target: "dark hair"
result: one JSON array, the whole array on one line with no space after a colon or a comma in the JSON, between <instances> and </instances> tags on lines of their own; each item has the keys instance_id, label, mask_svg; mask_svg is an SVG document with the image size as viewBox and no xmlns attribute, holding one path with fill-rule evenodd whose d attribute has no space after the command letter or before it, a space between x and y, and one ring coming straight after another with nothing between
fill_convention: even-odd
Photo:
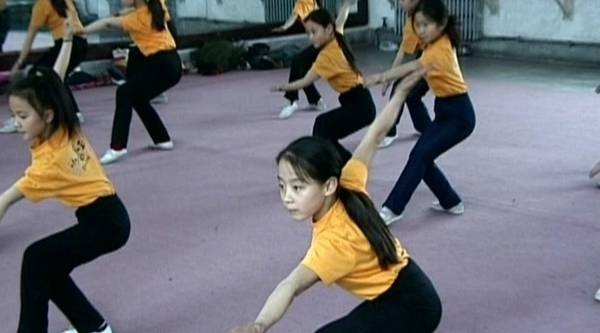
<instances>
[{"instance_id":1,"label":"dark hair","mask_svg":"<svg viewBox=\"0 0 600 333\"><path fill-rule=\"evenodd\" d=\"M151 13L152 19L152 24L153 28L159 31L165 30L165 21L166 13L160 0L146 0L147 5Z\"/></svg>"},{"instance_id":2,"label":"dark hair","mask_svg":"<svg viewBox=\"0 0 600 333\"><path fill-rule=\"evenodd\" d=\"M72 99L70 99L64 83L58 75L52 69L43 67L32 67L23 77L18 79L13 82L9 90L9 95L19 97L25 100L32 107L42 119L46 110L53 110L54 116L50 126L50 135L60 128L64 128L70 138L78 130L80 125L75 110Z\"/></svg>"},{"instance_id":3,"label":"dark hair","mask_svg":"<svg viewBox=\"0 0 600 333\"><path fill-rule=\"evenodd\" d=\"M297 139L291 143L277 155L276 162L284 160L290 163L298 178L306 182L311 180L324 183L333 176L339 181L344 165L343 159L333 144L326 140L321 138L307 136ZM364 193L352 190L339 185L337 191L337 196L343 204L349 216L367 238L378 259L379 264L382 269L387 269L392 265L398 262L397 252L393 236L379 215L371 199Z\"/></svg>"},{"instance_id":4,"label":"dark hair","mask_svg":"<svg viewBox=\"0 0 600 333\"><path fill-rule=\"evenodd\" d=\"M59 15L60 16L64 18L67 18L67 7L66 0L50 0L51 4L53 8ZM74 2L73 5L75 5Z\"/></svg>"},{"instance_id":5,"label":"dark hair","mask_svg":"<svg viewBox=\"0 0 600 333\"><path fill-rule=\"evenodd\" d=\"M361 73L356 64L355 58L349 46L346 42L342 34L336 30L336 24L333 18L329 12L325 9L319 9L311 12L304 20L304 22L312 21L321 26L325 28L330 25L332 26L334 32L335 38L340 46L342 50L345 57L353 71L360 75Z\"/></svg>"},{"instance_id":6,"label":"dark hair","mask_svg":"<svg viewBox=\"0 0 600 333\"><path fill-rule=\"evenodd\" d=\"M455 16L449 14L448 8L442 0L421 0L412 16L413 22L414 25L414 17L417 12L422 12L427 17L434 21L437 24L441 26L445 23L446 25L443 32L448 36L453 47L458 48L460 44L460 34L458 30L458 23L456 20Z\"/></svg>"}]
</instances>

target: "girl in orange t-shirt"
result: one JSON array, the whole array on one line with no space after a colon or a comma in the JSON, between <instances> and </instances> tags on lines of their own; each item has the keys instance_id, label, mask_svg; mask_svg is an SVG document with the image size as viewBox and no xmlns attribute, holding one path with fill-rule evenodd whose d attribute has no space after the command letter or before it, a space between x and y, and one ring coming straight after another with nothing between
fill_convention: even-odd
<instances>
[{"instance_id":1,"label":"girl in orange t-shirt","mask_svg":"<svg viewBox=\"0 0 600 333\"><path fill-rule=\"evenodd\" d=\"M328 285L336 284L363 301L347 315L320 328L317 333L340 333L361 332L366 333L433 332L439 324L441 316L441 302L432 283L382 221L366 191L369 166L377 150L377 146L394 122L409 90L423 75L424 71L417 71L407 77L399 84L395 95L370 127L347 163L329 141L314 137L304 137L292 142L276 157L281 200L293 219L312 221L313 233L311 245L304 258L289 275L278 284L253 322L233 329L230 333L263 333L279 321L295 298L318 282Z\"/></svg>"},{"instance_id":2,"label":"girl in orange t-shirt","mask_svg":"<svg viewBox=\"0 0 600 333\"><path fill-rule=\"evenodd\" d=\"M392 68L415 59L421 55L423 46L415 30L412 20L412 16L420 1L421 0L403 0L399 2L407 15L407 19L403 29L401 45L393 62ZM426 80L420 80L407 97L405 104L408 109L414 128L419 134L423 132L427 126L431 123L431 119L425 106L422 99L429 89ZM396 127L403 113L404 104L401 108L400 114L395 124L387 134L385 139L381 143L380 148L385 148L391 145L398 137ZM392 81L388 81L383 86L381 95L385 95ZM401 80L397 80L393 82L391 95L393 95L395 87Z\"/></svg>"},{"instance_id":3,"label":"girl in orange t-shirt","mask_svg":"<svg viewBox=\"0 0 600 333\"><path fill-rule=\"evenodd\" d=\"M304 31L305 27L303 21L311 12L321 7L318 0L296 0L292 13L282 26L274 28L273 32L281 33L289 30L296 31ZM312 45L310 45L294 56L290 65L290 70L288 82L293 82L303 77L310 68L318 54L318 50ZM290 103L283 107L279 115L279 119L287 119L296 111L300 108L298 104L299 95L297 90L286 91L284 96ZM320 94L313 84L303 88L309 104L310 109L323 111L324 107L324 103Z\"/></svg>"},{"instance_id":4,"label":"girl in orange t-shirt","mask_svg":"<svg viewBox=\"0 0 600 333\"><path fill-rule=\"evenodd\" d=\"M310 85L322 78L328 81L331 87L339 93L340 107L336 108L318 116L315 121L312 134L329 140L337 147L345 161L351 157L351 153L340 144L339 140L369 125L375 117L376 109L370 91L363 86L363 77L355 63L354 56L343 37L343 27L337 24L327 10L319 9L309 14L305 20L305 25L310 38L314 46L319 52L317 58L311 68L303 78L290 83L272 87L272 91L293 91Z\"/></svg>"},{"instance_id":5,"label":"girl in orange t-shirt","mask_svg":"<svg viewBox=\"0 0 600 333\"><path fill-rule=\"evenodd\" d=\"M78 224L37 241L28 247L23 256L21 276L21 305L18 332L48 332L48 307L50 300L61 310L75 328L68 333L81 332L111 333L111 328L69 276L75 268L123 246L129 238L130 224L128 214L96 156L90 144L80 129L78 119L69 100L67 90L62 81L67 71L72 45L72 31L67 29L54 69L34 68L27 73L25 77L15 81L9 92L9 105L15 119L17 129L31 144L32 161L24 176L0 196L0 220L11 205L23 198L36 202L50 198L55 198L65 205L76 209L75 213Z\"/></svg>"},{"instance_id":6,"label":"girl in orange t-shirt","mask_svg":"<svg viewBox=\"0 0 600 333\"><path fill-rule=\"evenodd\" d=\"M117 88L116 99L116 107L112 131L110 147L100 159L103 164L113 163L126 156L132 113L134 109L148 131L153 143L149 148L163 150L172 150L174 145L168 132L160 117L150 102L154 98L177 84L181 78L182 72L181 60L177 52L175 41L167 25L167 11L162 0L122 0L123 6L135 8L123 16L103 18L86 26L83 30L84 33L94 33L107 28L119 28L129 33L135 45L129 51L126 76L126 82Z\"/></svg>"},{"instance_id":7,"label":"girl in orange t-shirt","mask_svg":"<svg viewBox=\"0 0 600 333\"><path fill-rule=\"evenodd\" d=\"M438 157L464 140L472 133L475 127L475 112L468 94L468 88L463 78L457 57L456 50L459 40L459 35L456 29L454 17L449 15L448 9L442 0L421 0L413 16L413 22L420 39L426 44L420 59L396 67L384 73L373 76L366 81L370 83L380 83L400 77L418 68L429 68L425 78L436 97L434 107L435 119L424 131L416 143L400 176L384 203L380 212L384 220L389 224L401 219L406 205L422 179L438 199L431 207L435 210L460 216L464 211L464 205L460 196L456 193L435 161Z\"/></svg>"}]
</instances>

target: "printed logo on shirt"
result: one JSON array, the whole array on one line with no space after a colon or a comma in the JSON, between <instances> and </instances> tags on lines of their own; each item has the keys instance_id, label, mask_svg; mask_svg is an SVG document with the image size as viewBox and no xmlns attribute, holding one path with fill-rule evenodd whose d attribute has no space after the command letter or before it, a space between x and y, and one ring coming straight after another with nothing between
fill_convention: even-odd
<instances>
[{"instance_id":1,"label":"printed logo on shirt","mask_svg":"<svg viewBox=\"0 0 600 333\"><path fill-rule=\"evenodd\" d=\"M90 157L87 151L85 141L81 139L78 139L72 142L72 148L75 154L70 161L70 168L73 170L74 174L80 175L84 174L87 170L87 165L90 159Z\"/></svg>"}]
</instances>

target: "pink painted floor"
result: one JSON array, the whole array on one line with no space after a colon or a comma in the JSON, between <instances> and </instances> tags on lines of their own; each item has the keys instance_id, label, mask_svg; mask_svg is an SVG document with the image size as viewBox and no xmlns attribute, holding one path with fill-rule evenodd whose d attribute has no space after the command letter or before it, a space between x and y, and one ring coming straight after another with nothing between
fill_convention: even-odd
<instances>
[{"instance_id":1,"label":"pink painted floor","mask_svg":"<svg viewBox=\"0 0 600 333\"><path fill-rule=\"evenodd\" d=\"M600 158L600 97L592 92L600 80L600 69L552 64L543 65L505 60L466 58L463 65L479 120L474 134L464 143L440 158L439 162L465 201L466 213L458 218L437 214L428 209L434 198L425 186L420 186L406 209L405 219L391 227L435 284L443 301L444 313L438 332L600 332L600 303L593 301L593 294L600 285L600 193L587 178L587 172ZM107 169L131 215L133 226L131 241L121 250L75 270L74 278L109 321L116 333L165 332L226 332L230 327L253 319L273 287L299 262L310 241L309 223L293 223L281 206L276 183L274 156L288 141L311 132L315 112L300 112L284 122L276 118L284 99L268 90L271 85L287 80L287 69L263 72L237 72L215 77L188 76L168 93L169 103L158 107L174 138L176 149L171 152L152 152L144 148L151 141L135 116L132 126L129 157ZM8 212L0 226L0 333L17 330L20 259L26 246L35 240L74 223L73 213L53 201L37 205L22 201ZM315 287L297 299L284 318L271 332L293 333L310 332L351 310L359 302L338 288ZM400 125L401 140L378 154L370 178L370 191L376 203L382 202L399 174L415 141L409 118L405 115ZM77 98L87 120L83 128L100 154L107 148L114 105L114 86L76 92ZM6 188L22 175L29 160L27 146L18 135L1 135L0 188ZM357 56L365 74L381 70L391 63L391 55L362 49ZM50 332L58 332L69 324L51 305ZM337 95L325 84L318 85L328 106L337 106ZM371 89L380 109L385 102L378 87ZM350 147L356 146L362 132L343 141ZM6 102L2 102L0 114L7 112Z\"/></svg>"}]
</instances>

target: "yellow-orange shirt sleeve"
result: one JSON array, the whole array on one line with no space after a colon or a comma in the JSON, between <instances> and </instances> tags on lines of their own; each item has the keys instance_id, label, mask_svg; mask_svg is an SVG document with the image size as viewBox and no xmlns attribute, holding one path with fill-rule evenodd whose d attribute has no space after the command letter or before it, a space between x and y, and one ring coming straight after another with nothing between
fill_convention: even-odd
<instances>
[{"instance_id":1,"label":"yellow-orange shirt sleeve","mask_svg":"<svg viewBox=\"0 0 600 333\"><path fill-rule=\"evenodd\" d=\"M48 1L37 1L32 9L32 13L30 23L30 27L33 27L39 29L46 25L48 18L49 14Z\"/></svg>"},{"instance_id":2,"label":"yellow-orange shirt sleeve","mask_svg":"<svg viewBox=\"0 0 600 333\"><path fill-rule=\"evenodd\" d=\"M35 163L27 169L24 176L16 182L17 189L29 200L33 202L37 202L54 196L57 190L56 186L60 178L53 171L53 169L49 168L43 163Z\"/></svg>"},{"instance_id":3,"label":"yellow-orange shirt sleeve","mask_svg":"<svg viewBox=\"0 0 600 333\"><path fill-rule=\"evenodd\" d=\"M361 192L366 192L367 185L368 179L368 167L361 161L352 159L347 162L343 169L340 180L340 185L348 189Z\"/></svg>"},{"instance_id":4,"label":"yellow-orange shirt sleeve","mask_svg":"<svg viewBox=\"0 0 600 333\"><path fill-rule=\"evenodd\" d=\"M302 262L302 264L308 268L316 274L324 284L329 285L350 273L353 269L356 263L354 252L348 242L332 232L325 231L316 237Z\"/></svg>"},{"instance_id":5,"label":"yellow-orange shirt sleeve","mask_svg":"<svg viewBox=\"0 0 600 333\"><path fill-rule=\"evenodd\" d=\"M302 22L310 13L318 8L314 0L298 0L295 5L293 11L293 13L297 15L300 19Z\"/></svg>"}]
</instances>

